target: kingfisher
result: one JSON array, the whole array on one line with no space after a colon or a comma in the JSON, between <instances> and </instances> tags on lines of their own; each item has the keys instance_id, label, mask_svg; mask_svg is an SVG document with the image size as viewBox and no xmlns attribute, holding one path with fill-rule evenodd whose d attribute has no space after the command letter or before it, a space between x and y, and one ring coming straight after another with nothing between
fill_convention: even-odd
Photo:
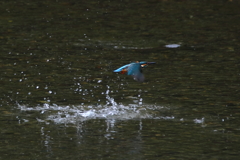
<instances>
[{"instance_id":1,"label":"kingfisher","mask_svg":"<svg viewBox=\"0 0 240 160\"><path fill-rule=\"evenodd\" d=\"M143 68L150 64L154 64L157 62L149 62L143 61L139 62L137 61L132 63L131 63L123 66L113 71L113 72L117 72L123 74L131 75L134 79L135 80L141 82L145 81L144 80L144 75L142 73L142 68Z\"/></svg>"}]
</instances>

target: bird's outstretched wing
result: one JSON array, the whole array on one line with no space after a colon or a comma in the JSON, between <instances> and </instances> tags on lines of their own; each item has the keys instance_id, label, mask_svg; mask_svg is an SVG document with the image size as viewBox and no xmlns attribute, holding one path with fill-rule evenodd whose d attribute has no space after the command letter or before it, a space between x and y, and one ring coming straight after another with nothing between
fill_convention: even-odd
<instances>
[{"instance_id":1,"label":"bird's outstretched wing","mask_svg":"<svg viewBox=\"0 0 240 160\"><path fill-rule=\"evenodd\" d=\"M131 75L134 79L135 80L141 82L145 81L144 80L144 75L142 73L141 64L139 63L132 63L129 67L128 65L127 71L127 75Z\"/></svg>"},{"instance_id":2,"label":"bird's outstretched wing","mask_svg":"<svg viewBox=\"0 0 240 160\"><path fill-rule=\"evenodd\" d=\"M129 64L128 64L121 67L113 71L114 72L122 72L123 70L127 70L127 68L133 63Z\"/></svg>"}]
</instances>

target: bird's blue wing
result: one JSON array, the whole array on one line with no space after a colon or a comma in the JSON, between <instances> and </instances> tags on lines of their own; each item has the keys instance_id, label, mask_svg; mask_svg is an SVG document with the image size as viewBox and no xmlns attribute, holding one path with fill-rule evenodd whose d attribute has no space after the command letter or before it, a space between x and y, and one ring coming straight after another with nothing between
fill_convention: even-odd
<instances>
[{"instance_id":1,"label":"bird's blue wing","mask_svg":"<svg viewBox=\"0 0 240 160\"><path fill-rule=\"evenodd\" d=\"M124 69L126 69L133 63L129 64L128 64L121 67L113 71L114 72L120 72Z\"/></svg>"},{"instance_id":2,"label":"bird's blue wing","mask_svg":"<svg viewBox=\"0 0 240 160\"><path fill-rule=\"evenodd\" d=\"M132 63L128 66L127 70L127 72L128 70L127 75L132 75L137 74L139 74L137 73L141 71L141 67L140 63Z\"/></svg>"},{"instance_id":3,"label":"bird's blue wing","mask_svg":"<svg viewBox=\"0 0 240 160\"><path fill-rule=\"evenodd\" d=\"M144 81L144 77L142 73L141 72L141 63L135 63L131 64L128 68L128 70L127 74L133 76L134 80L142 82Z\"/></svg>"}]
</instances>

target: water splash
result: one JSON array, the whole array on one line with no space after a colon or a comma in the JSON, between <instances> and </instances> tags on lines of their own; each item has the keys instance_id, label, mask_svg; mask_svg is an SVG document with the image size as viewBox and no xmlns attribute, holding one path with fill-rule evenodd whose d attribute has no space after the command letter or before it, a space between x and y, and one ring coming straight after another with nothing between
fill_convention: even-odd
<instances>
[{"instance_id":1,"label":"water splash","mask_svg":"<svg viewBox=\"0 0 240 160\"><path fill-rule=\"evenodd\" d=\"M129 105L117 104L114 100L114 99L109 96L106 97L108 101L106 105L91 105L87 106L83 105L79 105L75 106L76 105L68 106L61 106L54 104L53 105L45 104L41 106L31 107L29 107L25 105L18 105L18 108L23 111L38 111L42 114L47 115L46 119L36 119L40 122L48 122L49 120L55 122L55 123L64 124L70 123L75 124L75 123L92 119L100 119L117 120L140 119L174 119L174 117L163 117L159 116L159 110L164 109L166 109L166 107L159 106L155 105L149 105L127 104Z\"/></svg>"},{"instance_id":2,"label":"water splash","mask_svg":"<svg viewBox=\"0 0 240 160\"><path fill-rule=\"evenodd\" d=\"M71 123L74 124L78 122L82 122L87 120L94 119L118 120L139 119L174 119L173 116L166 117L164 116L160 116L159 112L165 110L169 109L166 107L155 105L146 105L142 104L142 100L141 96L137 96L139 100L137 104L127 104L129 105L118 104L113 98L109 96L110 88L107 84L107 89L105 93L106 95L106 105L87 105L89 106L84 105L60 106L56 104L51 105L49 104L44 104L41 106L31 107L24 105L19 105L18 103L18 108L23 111L37 111L44 115L44 119L36 119L40 122L44 122L49 123L49 120L59 124L67 124Z\"/></svg>"}]
</instances>

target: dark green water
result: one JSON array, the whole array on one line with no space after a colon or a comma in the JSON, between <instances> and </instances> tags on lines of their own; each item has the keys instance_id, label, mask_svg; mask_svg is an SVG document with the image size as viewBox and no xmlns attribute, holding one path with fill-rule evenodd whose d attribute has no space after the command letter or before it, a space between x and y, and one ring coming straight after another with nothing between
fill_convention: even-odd
<instances>
[{"instance_id":1,"label":"dark green water","mask_svg":"<svg viewBox=\"0 0 240 160\"><path fill-rule=\"evenodd\" d=\"M0 84L0 159L145 159L238 159L239 155L240 129L239 125L240 119L240 87L239 83L240 75L240 34L239 30L240 22L239 2L235 0L188 1L188 0L113 1L24 1L0 1L1 19ZM153 61L158 63L144 68L145 82L141 83L134 81L131 76L115 74L113 70L121 66L137 60L142 61ZM180 44L179 48L166 48L170 44Z\"/></svg>"}]
</instances>

